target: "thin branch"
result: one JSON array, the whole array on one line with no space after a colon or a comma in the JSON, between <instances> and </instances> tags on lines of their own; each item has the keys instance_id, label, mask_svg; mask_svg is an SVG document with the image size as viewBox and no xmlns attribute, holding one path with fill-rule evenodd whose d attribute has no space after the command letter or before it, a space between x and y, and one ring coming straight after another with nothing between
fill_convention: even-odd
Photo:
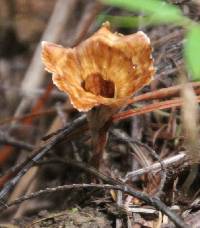
<instances>
[{"instance_id":1,"label":"thin branch","mask_svg":"<svg viewBox=\"0 0 200 228\"><path fill-rule=\"evenodd\" d=\"M136 103L137 102L150 100L157 99L169 98L170 97L177 96L179 95L182 88L182 85L175 85L177 86L172 86L168 88L165 88L150 92L148 92L144 94L139 95L129 100L128 104ZM192 83L188 83L188 86L192 86L194 90L195 90L198 95L199 93L198 87L200 87L200 82L194 82Z\"/></svg>"},{"instance_id":2,"label":"thin branch","mask_svg":"<svg viewBox=\"0 0 200 228\"><path fill-rule=\"evenodd\" d=\"M0 125L9 123L13 121L24 121L29 118L34 119L32 118L36 118L46 115L55 114L57 110L55 109L57 108L49 108L47 109L46 109L32 113L30 113L16 117L9 117L2 120L0 120ZM73 110L73 108L71 107L62 107L63 112L64 111L68 111L69 112Z\"/></svg>"},{"instance_id":3,"label":"thin branch","mask_svg":"<svg viewBox=\"0 0 200 228\"><path fill-rule=\"evenodd\" d=\"M148 105L145 106L141 108L128 110L128 111L121 112L114 115L112 119L114 120L112 121L117 121L129 118L134 116L143 114L155 111L156 110L168 109L169 108L182 106L183 102L183 99L181 98L176 98L176 99L164 101ZM197 99L199 103L200 101L200 96L197 96Z\"/></svg>"},{"instance_id":4,"label":"thin branch","mask_svg":"<svg viewBox=\"0 0 200 228\"><path fill-rule=\"evenodd\" d=\"M0 200L3 200L5 197L16 184L23 175L40 159L59 143L64 140L68 141L77 134L84 131L88 127L85 115L83 115L72 122L69 127L65 128L64 128L55 136L49 139L47 142L43 143L33 151L31 155L21 164L17 166L16 165L14 169L8 171L4 176L0 178L0 188L5 182L5 180L10 179L10 177L14 176L3 188L0 192Z\"/></svg>"},{"instance_id":5,"label":"thin branch","mask_svg":"<svg viewBox=\"0 0 200 228\"><path fill-rule=\"evenodd\" d=\"M146 157L142 152L142 154L137 151L137 149L133 149L136 147L132 145L135 144L141 147L142 147L155 158L158 160L162 171L160 175L161 177L160 185L158 186L156 195L159 196L162 191L163 188L166 180L166 168L163 162L154 150L152 149L147 145L138 141L133 139L129 136L123 132L119 130L113 130L112 133L114 135L118 138L120 138L124 141L127 142L134 151L143 162L145 167L149 165L149 163L146 158ZM151 171L150 173L154 178L154 176Z\"/></svg>"},{"instance_id":6,"label":"thin branch","mask_svg":"<svg viewBox=\"0 0 200 228\"><path fill-rule=\"evenodd\" d=\"M75 167L84 171L89 174L94 176L100 179L106 183L111 184L120 184L121 182L112 178L108 176L107 176L99 171L93 167L83 162L73 161L75 160L65 159L56 158L54 159L49 159L44 161L40 161L35 163L37 165L43 165L53 163L53 164L58 163L60 163L69 166Z\"/></svg>"},{"instance_id":7,"label":"thin branch","mask_svg":"<svg viewBox=\"0 0 200 228\"><path fill-rule=\"evenodd\" d=\"M34 193L29 194L19 198L16 200L7 204L7 207L20 203L26 200L40 196L49 193L68 190L69 189L82 189L87 188L108 189L113 189L121 191L134 197L136 197L148 204L153 206L165 214L175 223L177 227L183 228L187 227L183 220L177 215L173 212L167 208L168 207L157 198L148 196L147 194L137 191L133 189L126 185L112 185L104 184L106 185L98 184L71 184L73 185L68 185L58 186L54 188L47 188Z\"/></svg>"},{"instance_id":8,"label":"thin branch","mask_svg":"<svg viewBox=\"0 0 200 228\"><path fill-rule=\"evenodd\" d=\"M143 175L151 171L151 172L154 171L152 172L157 172L161 170L161 164L158 162L155 163L147 167L142 168L128 173L127 174L125 178L125 182L126 181L129 179L134 177ZM165 166L166 167L167 167L176 163L179 162L183 161L186 157L186 155L185 153L181 153L179 154L169 158L167 158L162 161Z\"/></svg>"},{"instance_id":9,"label":"thin branch","mask_svg":"<svg viewBox=\"0 0 200 228\"><path fill-rule=\"evenodd\" d=\"M33 146L30 144L16 139L12 137L8 134L4 133L5 132L0 131L0 144L4 144L13 146L18 148L23 149L30 151L33 150L34 146Z\"/></svg>"}]
</instances>

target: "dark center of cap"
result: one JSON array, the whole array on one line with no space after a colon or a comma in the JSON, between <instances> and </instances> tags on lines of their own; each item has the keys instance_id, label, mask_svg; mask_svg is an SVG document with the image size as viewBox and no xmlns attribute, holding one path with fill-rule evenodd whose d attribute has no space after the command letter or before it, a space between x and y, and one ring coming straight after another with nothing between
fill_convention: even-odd
<instances>
[{"instance_id":1,"label":"dark center of cap","mask_svg":"<svg viewBox=\"0 0 200 228\"><path fill-rule=\"evenodd\" d=\"M112 98L114 97L115 89L114 83L110 80L104 80L101 74L99 73L95 73L90 75L86 78L86 80L82 82L82 87L83 87L85 91L90 92L96 95L100 95L100 96L108 98Z\"/></svg>"}]
</instances>

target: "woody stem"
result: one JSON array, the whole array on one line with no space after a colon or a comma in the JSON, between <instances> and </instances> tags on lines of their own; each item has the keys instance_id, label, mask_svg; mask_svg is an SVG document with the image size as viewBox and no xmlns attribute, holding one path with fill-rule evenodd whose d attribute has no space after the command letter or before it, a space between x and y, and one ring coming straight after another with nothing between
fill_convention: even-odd
<instances>
[{"instance_id":1,"label":"woody stem","mask_svg":"<svg viewBox=\"0 0 200 228\"><path fill-rule=\"evenodd\" d=\"M112 115L116 112L116 109L111 108L113 107L106 106L100 105L102 106L95 107L87 113L87 117L92 139L93 154L91 160L91 165L95 167L95 168L99 168L103 157L103 151L105 147L107 140L107 132L110 126L112 121L111 119Z\"/></svg>"},{"instance_id":2,"label":"woody stem","mask_svg":"<svg viewBox=\"0 0 200 228\"><path fill-rule=\"evenodd\" d=\"M111 123L109 120L102 128L95 132L93 131L91 131L92 135L92 140L93 154L91 160L91 165L98 169L99 169L100 165L102 161L104 149L106 145L108 136L108 133L107 133Z\"/></svg>"}]
</instances>

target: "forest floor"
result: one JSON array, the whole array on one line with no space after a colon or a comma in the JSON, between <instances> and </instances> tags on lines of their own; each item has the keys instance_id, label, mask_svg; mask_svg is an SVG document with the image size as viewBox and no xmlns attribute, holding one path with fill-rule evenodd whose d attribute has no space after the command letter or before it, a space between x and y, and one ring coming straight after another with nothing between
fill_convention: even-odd
<instances>
[{"instance_id":1,"label":"forest floor","mask_svg":"<svg viewBox=\"0 0 200 228\"><path fill-rule=\"evenodd\" d=\"M189 154L198 152L198 146L192 145L187 130L192 123L183 118L185 112L194 118L199 113L193 113L193 101L187 102L183 94L190 92L198 94L200 86L199 82L190 83L189 78L184 88L180 86L182 73L187 74L183 57L184 29L173 25L144 26L142 22L135 28L126 28L115 25L111 29L126 35L142 30L150 37L153 50L153 55L156 72L152 82L134 95L139 101L129 105L123 111L135 109L138 113L122 119L118 115L110 127L108 140L103 156L103 161L100 167L100 171L89 164L92 153L90 135L86 119L83 114L75 110L64 93L58 91L52 82L51 75L45 72L41 57L41 40L46 40L61 44L66 47L73 47L93 34L100 26L97 16L101 14L118 15L138 15L113 7L103 6L96 1L67 0L14 1L0 0L0 145L0 200L1 206L0 227L10 228L27 227L68 227L72 228L79 227L85 228L102 227L176 227L200 227L200 181L199 164L191 160ZM169 1L178 6L185 15L196 21L200 20L200 5L194 1ZM169 108L160 110L160 106ZM191 135L197 130L192 129ZM148 94L141 98L142 94Z\"/></svg>"}]
</instances>

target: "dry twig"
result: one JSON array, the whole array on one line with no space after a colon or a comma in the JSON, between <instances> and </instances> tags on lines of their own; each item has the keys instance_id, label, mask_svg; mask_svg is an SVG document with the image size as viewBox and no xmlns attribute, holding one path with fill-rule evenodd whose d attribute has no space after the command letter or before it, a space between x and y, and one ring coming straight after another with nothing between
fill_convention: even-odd
<instances>
[{"instance_id":1,"label":"dry twig","mask_svg":"<svg viewBox=\"0 0 200 228\"><path fill-rule=\"evenodd\" d=\"M33 149L35 147L30 144L19 140L17 140L9 135L1 131L0 132L0 144L12 145L12 146L23 149L30 151L33 150Z\"/></svg>"},{"instance_id":2,"label":"dry twig","mask_svg":"<svg viewBox=\"0 0 200 228\"><path fill-rule=\"evenodd\" d=\"M81 117L72 122L70 126L68 128L64 128L54 137L48 140L47 142L43 143L33 151L31 155L21 164L10 170L2 177L0 179L0 186L3 186L6 180L8 180L15 175L16 175L14 178L9 181L8 182L3 188L0 193L0 200L3 200L4 198L16 184L20 179L27 171L29 169L40 159L56 145L63 140L68 140L72 137L78 132L82 131L86 128L87 128L85 116L81 116ZM68 139L67 138L68 135Z\"/></svg>"},{"instance_id":3,"label":"dry twig","mask_svg":"<svg viewBox=\"0 0 200 228\"><path fill-rule=\"evenodd\" d=\"M121 191L134 197L136 197L148 204L153 206L165 214L175 223L177 227L181 228L185 228L187 227L183 220L177 215L167 208L168 207L157 198L155 197L151 197L144 193L137 191L126 185L122 184L116 184L116 180L113 180L116 185L112 185L104 184L106 185L98 184L76 184L68 185L58 186L54 188L47 188L31 194L23 196L16 200L7 204L7 207L17 204L29 199L37 197L44 194L50 193L72 189L94 188L101 189L113 189Z\"/></svg>"}]
</instances>

